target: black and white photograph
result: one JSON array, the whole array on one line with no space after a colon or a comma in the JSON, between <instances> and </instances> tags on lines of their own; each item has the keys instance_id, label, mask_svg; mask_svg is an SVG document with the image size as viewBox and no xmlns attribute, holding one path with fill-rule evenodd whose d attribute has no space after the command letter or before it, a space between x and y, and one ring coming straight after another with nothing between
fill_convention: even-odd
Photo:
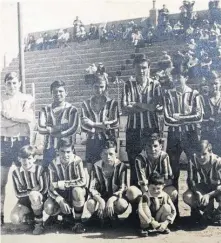
<instances>
[{"instance_id":1,"label":"black and white photograph","mask_svg":"<svg viewBox=\"0 0 221 243\"><path fill-rule=\"evenodd\" d=\"M1 50L0 55L1 85L1 143L0 178L1 184L0 243L65 243L69 242L98 243L200 243L221 243L221 4L219 0L59 0L20 0L1 0L0 5Z\"/></svg>"}]
</instances>

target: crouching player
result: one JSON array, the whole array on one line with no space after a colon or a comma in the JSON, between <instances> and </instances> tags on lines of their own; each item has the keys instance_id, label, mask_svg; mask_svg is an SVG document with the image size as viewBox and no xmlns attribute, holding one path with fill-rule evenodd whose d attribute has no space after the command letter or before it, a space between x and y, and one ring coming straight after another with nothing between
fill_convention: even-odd
<instances>
[{"instance_id":1,"label":"crouching player","mask_svg":"<svg viewBox=\"0 0 221 243\"><path fill-rule=\"evenodd\" d=\"M188 174L188 181L187 179L189 189L184 193L183 198L184 202L191 207L191 216L196 222L203 218L208 222L210 221L219 223L221 226L221 158L216 155L212 153L212 147L208 140L202 140L200 144L200 148L193 156L189 165ZM218 207L215 211L214 206L214 198L218 203Z\"/></svg>"},{"instance_id":2,"label":"crouching player","mask_svg":"<svg viewBox=\"0 0 221 243\"><path fill-rule=\"evenodd\" d=\"M15 169L12 175L16 196L18 199L18 201L11 213L11 222L14 224L20 224L25 221L27 222L34 218L34 227L33 234L36 235L42 234L44 232L43 223L43 204L46 198L48 189L48 178L46 172L43 171L43 167L35 164L35 158L36 150L33 146L27 145L22 147L18 155L18 159L21 163L21 167Z\"/></svg>"},{"instance_id":3,"label":"crouching player","mask_svg":"<svg viewBox=\"0 0 221 243\"><path fill-rule=\"evenodd\" d=\"M169 195L163 190L165 185L164 177L157 172L154 172L149 178L148 187L148 191L144 193L139 203L138 208L138 214L139 216L141 229L140 230L140 236L147 237L150 229L155 229L159 232L165 234L171 233L169 229L168 230L168 225L173 223L176 216L176 210L174 205Z\"/></svg>"},{"instance_id":4,"label":"crouching player","mask_svg":"<svg viewBox=\"0 0 221 243\"><path fill-rule=\"evenodd\" d=\"M101 154L101 160L95 163L92 169L91 174L91 179L89 187L89 198L87 202L87 208L91 215L95 215L99 217L102 223L105 219L109 219L112 225L116 223L119 215L123 215L129 208L128 200L126 197L126 193L128 186L130 178L127 167L126 165L117 159L115 143L111 141L107 141L105 144Z\"/></svg>"},{"instance_id":5,"label":"crouching player","mask_svg":"<svg viewBox=\"0 0 221 243\"><path fill-rule=\"evenodd\" d=\"M152 173L156 171L164 178L165 182L165 186L163 190L170 196L173 202L176 202L178 198L178 193L176 189L173 185L173 175L172 170L170 164L170 160L168 155L166 152L162 151L162 140L157 133L153 133L148 139L144 140L144 148L142 152L136 157L135 162L135 166L138 180L138 184L143 194L148 191L148 183L149 177Z\"/></svg>"},{"instance_id":6,"label":"crouching player","mask_svg":"<svg viewBox=\"0 0 221 243\"><path fill-rule=\"evenodd\" d=\"M50 216L54 216L61 215L63 218L63 225L72 226L73 223L75 223L72 229L75 233L81 233L86 232L81 222L81 218L85 201L86 188L86 177L81 158L74 154L72 145L70 141L65 140L61 140L58 146L58 152L59 154L57 158L53 160L49 167L49 185L48 198L44 205L44 209L46 213Z\"/></svg>"}]
</instances>

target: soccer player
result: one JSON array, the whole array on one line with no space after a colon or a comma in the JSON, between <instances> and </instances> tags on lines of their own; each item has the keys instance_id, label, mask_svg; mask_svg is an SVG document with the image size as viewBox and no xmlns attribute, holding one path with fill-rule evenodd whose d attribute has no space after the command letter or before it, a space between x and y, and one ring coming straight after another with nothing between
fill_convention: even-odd
<instances>
[{"instance_id":1,"label":"soccer player","mask_svg":"<svg viewBox=\"0 0 221 243\"><path fill-rule=\"evenodd\" d=\"M157 171L150 175L148 185L148 191L143 194L142 198L139 203L138 208L138 213L140 221L140 236L147 237L150 229L155 229L160 232L164 234L170 233L170 230L168 229L168 225L173 223L176 216L176 210L174 205L170 197L164 190L164 176L160 175Z\"/></svg>"},{"instance_id":2,"label":"soccer player","mask_svg":"<svg viewBox=\"0 0 221 243\"><path fill-rule=\"evenodd\" d=\"M138 184L143 194L147 192L148 192L148 180L151 174L156 171L164 178L165 182L164 191L169 194L173 202L177 200L178 196L178 193L176 189L173 185L173 177L172 170L170 164L170 160L168 155L166 152L162 151L162 141L158 134L155 133L150 136L146 141L144 145L144 150L136 157L135 162L135 166L138 180Z\"/></svg>"},{"instance_id":3,"label":"soccer player","mask_svg":"<svg viewBox=\"0 0 221 243\"><path fill-rule=\"evenodd\" d=\"M44 209L47 214L51 216L55 216L60 214L63 216L63 220L64 225L68 223L72 226L72 223L75 223L71 229L77 233L83 233L85 229L81 222L81 218L85 201L86 189L86 177L83 165L82 159L73 153L73 147L71 142L66 140L61 140L58 146L59 155L53 160L49 166L49 190L48 194L49 196L46 202L45 201Z\"/></svg>"},{"instance_id":4,"label":"soccer player","mask_svg":"<svg viewBox=\"0 0 221 243\"><path fill-rule=\"evenodd\" d=\"M39 235L44 232L43 221L43 204L47 196L48 186L48 177L46 173L40 165L35 165L35 160L36 150L34 146L26 145L19 150L18 159L21 164L21 167L17 167L13 172L12 177L15 191L18 201L13 209L11 213L11 220L13 224L20 224L25 221L31 220L34 216L34 226L33 235Z\"/></svg>"},{"instance_id":5,"label":"soccer player","mask_svg":"<svg viewBox=\"0 0 221 243\"><path fill-rule=\"evenodd\" d=\"M95 75L95 81L93 85L93 89L94 95L89 99L83 102L82 107L81 119L82 131L87 132L86 153L86 162L89 175L93 165L96 161L100 160L100 155L102 151L103 145L105 141L110 139L117 143L118 132L119 126L119 117L118 102L113 99L110 99L107 95L107 89L108 91L107 83L108 81L105 75Z\"/></svg>"},{"instance_id":6,"label":"soccer player","mask_svg":"<svg viewBox=\"0 0 221 243\"><path fill-rule=\"evenodd\" d=\"M167 152L169 156L173 174L174 176L174 185L178 190L178 181L180 173L179 158L183 150L186 154L188 159L189 159L196 149L198 145L199 141L199 128L202 120L203 114L203 110L200 96L198 91L191 89L186 83L188 79L187 73L182 64L173 71L174 89L168 90L164 98L164 115L165 123L168 127Z\"/></svg>"},{"instance_id":7,"label":"soccer player","mask_svg":"<svg viewBox=\"0 0 221 243\"><path fill-rule=\"evenodd\" d=\"M133 64L135 71L136 81L128 81L125 83L122 102L122 106L123 106L128 115L127 127L126 132L126 150L128 155L128 159L131 167L131 174L132 184L136 184L137 181L135 167L135 158L142 150L142 141L143 137L149 137L151 133L159 132L159 125L157 113L162 109L163 100L160 86L159 82L155 81L150 78L150 63L144 55L139 55L135 57Z\"/></svg>"},{"instance_id":8,"label":"soccer player","mask_svg":"<svg viewBox=\"0 0 221 243\"><path fill-rule=\"evenodd\" d=\"M213 71L210 75L209 86L209 95L207 96L203 96L204 117L202 125L202 139L206 139L209 140L212 145L213 149L213 152L218 155L221 156L221 135L220 137L221 131L221 102L220 81L220 77L218 77L217 73Z\"/></svg>"},{"instance_id":9,"label":"soccer player","mask_svg":"<svg viewBox=\"0 0 221 243\"><path fill-rule=\"evenodd\" d=\"M191 215L196 221L200 220L202 214L206 220L211 220L214 222L218 222L221 226L221 158L216 155L212 153L212 147L208 140L201 140L199 148L193 155L189 164L188 173L188 189L183 195L183 201L191 207ZM214 211L214 198L218 203L218 208Z\"/></svg>"},{"instance_id":10,"label":"soccer player","mask_svg":"<svg viewBox=\"0 0 221 243\"><path fill-rule=\"evenodd\" d=\"M47 106L42 108L39 115L38 124L38 129L39 133L45 135L45 144L43 154L43 166L47 168L51 161L56 157L56 153L57 145L60 139L67 139L73 142L73 137L76 133L79 127L79 118L77 109L72 105L66 101L67 92L64 81L55 81L51 84L50 89L53 99L53 103Z\"/></svg>"},{"instance_id":11,"label":"soccer player","mask_svg":"<svg viewBox=\"0 0 221 243\"><path fill-rule=\"evenodd\" d=\"M87 202L87 208L91 215L95 214L102 220L106 218L110 219L112 223L117 221L117 215L121 215L127 210L129 205L127 195L127 189L130 184L130 180L127 167L126 165L117 159L116 148L115 142L108 141L103 145L103 149L101 155L101 160L97 161L93 166L91 173L91 178L89 188L89 198Z\"/></svg>"},{"instance_id":12,"label":"soccer player","mask_svg":"<svg viewBox=\"0 0 221 243\"><path fill-rule=\"evenodd\" d=\"M4 79L5 85L5 93L1 95L1 225L5 224L4 223L4 213L5 191L6 185L7 183L9 170L13 162L18 166L21 166L17 159L19 150L25 145L30 144L30 136L33 129L34 115L33 108L34 100L32 96L27 94L20 93L21 82L18 78L17 73L11 72L6 74Z\"/></svg>"}]
</instances>

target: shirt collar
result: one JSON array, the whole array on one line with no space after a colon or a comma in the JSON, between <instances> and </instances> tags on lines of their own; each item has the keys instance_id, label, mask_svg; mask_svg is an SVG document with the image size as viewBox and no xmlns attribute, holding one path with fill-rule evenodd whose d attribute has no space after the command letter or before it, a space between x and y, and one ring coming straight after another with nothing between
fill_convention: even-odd
<instances>
[{"instance_id":1,"label":"shirt collar","mask_svg":"<svg viewBox=\"0 0 221 243\"><path fill-rule=\"evenodd\" d=\"M74 162L76 157L73 153L73 156L71 156L70 160L67 165L69 165L73 162ZM63 167L63 165L60 160L60 159L59 155L55 160L56 164L58 165L62 165Z\"/></svg>"},{"instance_id":2,"label":"shirt collar","mask_svg":"<svg viewBox=\"0 0 221 243\"><path fill-rule=\"evenodd\" d=\"M97 162L96 161L96 165L100 168L102 169L103 167L103 161L101 160ZM114 166L113 164L114 168L119 164L121 163L121 162L118 158L115 162Z\"/></svg>"},{"instance_id":3,"label":"shirt collar","mask_svg":"<svg viewBox=\"0 0 221 243\"><path fill-rule=\"evenodd\" d=\"M31 168L30 170L25 170L21 165L20 170L20 172L28 171L32 173L34 173L36 170L36 166L38 165L34 164Z\"/></svg>"}]
</instances>

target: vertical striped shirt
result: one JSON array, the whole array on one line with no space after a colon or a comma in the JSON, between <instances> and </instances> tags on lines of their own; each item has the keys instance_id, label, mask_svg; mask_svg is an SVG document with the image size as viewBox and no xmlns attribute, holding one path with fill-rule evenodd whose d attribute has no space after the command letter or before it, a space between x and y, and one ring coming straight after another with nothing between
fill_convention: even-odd
<instances>
[{"instance_id":1,"label":"vertical striped shirt","mask_svg":"<svg viewBox=\"0 0 221 243\"><path fill-rule=\"evenodd\" d=\"M49 166L49 193L48 193L51 198L56 199L56 198L61 195L59 194L60 190L68 190L69 188L78 187L85 187L86 185L86 175L84 170L83 165L82 159L78 156L77 155L73 155L73 156L70 160L70 161L66 166L62 164L59 157L58 157L52 161L52 162ZM62 184L62 186L59 185Z\"/></svg>"},{"instance_id":2,"label":"vertical striped shirt","mask_svg":"<svg viewBox=\"0 0 221 243\"><path fill-rule=\"evenodd\" d=\"M202 122L203 114L203 109L200 96L198 92L198 91L190 89L192 88L187 87L185 92L181 93L175 90L169 90L165 93L164 102L164 114L165 124L169 127L169 131L179 132L196 130L197 126ZM177 113L181 116L179 120L174 120L173 115Z\"/></svg>"},{"instance_id":3,"label":"vertical striped shirt","mask_svg":"<svg viewBox=\"0 0 221 243\"><path fill-rule=\"evenodd\" d=\"M142 187L147 187L148 183L148 179L151 174L155 171L157 171L160 175L164 176L165 181L166 180L173 179L173 175L168 154L163 151L160 154L159 158L154 161L151 161L148 157L146 151L143 151L136 157L135 162L135 167L138 180L138 184Z\"/></svg>"},{"instance_id":4,"label":"vertical striped shirt","mask_svg":"<svg viewBox=\"0 0 221 243\"><path fill-rule=\"evenodd\" d=\"M95 133L100 134L108 139L113 136L116 137L119 127L119 115L118 102L114 100L107 97L106 96L106 101L104 107L98 112L95 111L92 106L92 98L83 102L82 107L81 115L82 121L81 125L82 131L83 131L89 134L90 137L93 133ZM83 123L83 118L87 118L94 122L101 123L105 121L108 122L107 130L106 131L96 128L95 129L92 127Z\"/></svg>"},{"instance_id":5,"label":"vertical striped shirt","mask_svg":"<svg viewBox=\"0 0 221 243\"><path fill-rule=\"evenodd\" d=\"M159 82L149 79L149 84L144 88L146 89L142 90L139 84L135 81L127 81L124 86L122 101L122 106L126 108L132 102L136 102L148 104L155 104L157 110L153 111L146 111L129 114L128 117L127 128L130 129L144 129L142 128L158 129L159 127L158 121L157 112L161 107L162 109L163 101L161 89Z\"/></svg>"},{"instance_id":6,"label":"vertical striped shirt","mask_svg":"<svg viewBox=\"0 0 221 243\"><path fill-rule=\"evenodd\" d=\"M191 159L189 164L188 165L188 178L187 180L190 187L194 186L199 183L204 183L209 185L207 186L216 185L221 185L221 158L214 154L211 154L209 162L205 164L201 164L197 158L196 154L194 154Z\"/></svg>"},{"instance_id":7,"label":"vertical striped shirt","mask_svg":"<svg viewBox=\"0 0 221 243\"><path fill-rule=\"evenodd\" d=\"M202 102L204 109L203 123L202 124L204 129L205 129L208 131L212 130L210 129L215 129L219 127L221 128L221 97L215 102L208 96L202 96ZM216 124L214 127L214 123Z\"/></svg>"},{"instance_id":8,"label":"vertical striped shirt","mask_svg":"<svg viewBox=\"0 0 221 243\"><path fill-rule=\"evenodd\" d=\"M77 131L79 127L79 118L77 109L72 105L70 103L66 102L64 108L57 113L56 113L51 104L45 107L43 107L39 114L38 125L38 129L39 133L45 135L45 148L55 148L57 147L58 139L63 138L72 137ZM56 137L56 134L52 136L48 133L47 127L54 128L58 128L60 132L58 132L58 137Z\"/></svg>"},{"instance_id":9,"label":"vertical striped shirt","mask_svg":"<svg viewBox=\"0 0 221 243\"><path fill-rule=\"evenodd\" d=\"M24 170L21 166L20 168L18 167L13 171L12 175L13 183L16 195L17 198L21 198L26 197L30 194L28 193L33 190L38 191L43 195L45 195L48 191L48 176L47 174L40 165L33 165L33 166L30 171Z\"/></svg>"},{"instance_id":10,"label":"vertical striped shirt","mask_svg":"<svg viewBox=\"0 0 221 243\"><path fill-rule=\"evenodd\" d=\"M111 197L112 195L116 195L116 196L120 193L124 193L129 186L130 184L130 174L128 169L126 165L118 160L114 166L114 170L112 175L110 179L111 184L107 182L108 178L106 178L105 174L102 168L103 163L102 159L94 164L93 168L91 172L91 176L90 180L89 191L92 197L95 195L99 195L102 197Z\"/></svg>"}]
</instances>

